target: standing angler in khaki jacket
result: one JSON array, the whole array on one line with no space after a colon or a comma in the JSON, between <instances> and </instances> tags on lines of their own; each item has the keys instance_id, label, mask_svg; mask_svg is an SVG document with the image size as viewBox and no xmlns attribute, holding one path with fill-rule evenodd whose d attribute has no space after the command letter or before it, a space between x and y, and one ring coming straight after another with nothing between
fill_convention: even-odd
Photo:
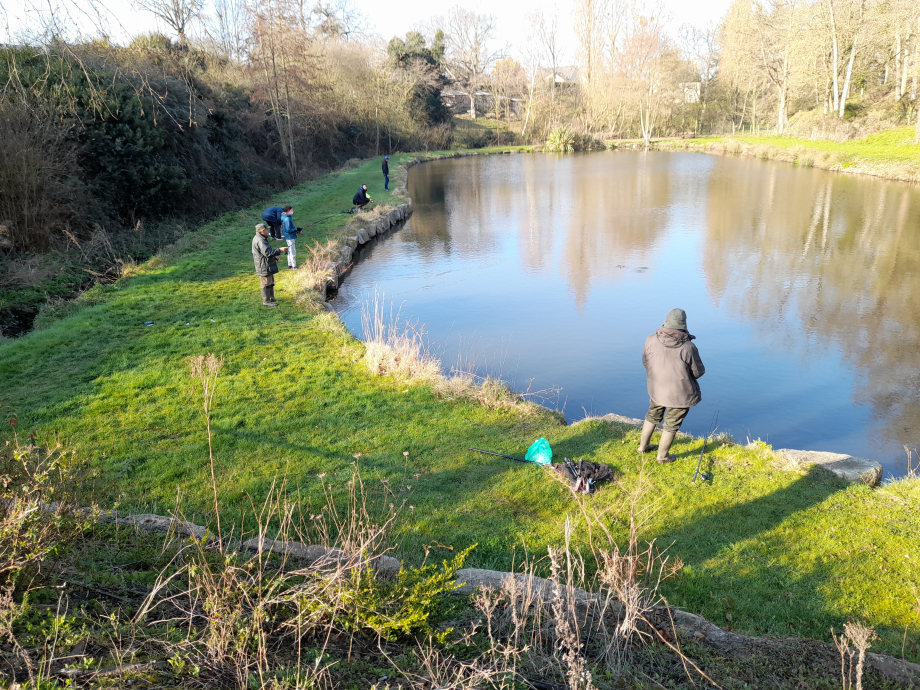
<instances>
[{"instance_id":1,"label":"standing angler in khaki jacket","mask_svg":"<svg viewBox=\"0 0 920 690\"><path fill-rule=\"evenodd\" d=\"M256 227L256 233L251 243L251 247L256 275L260 277L261 291L264 306L275 307L276 303L274 295L274 274L278 273L277 256L287 252L287 247L276 249L269 244L270 229L260 222Z\"/></svg>"},{"instance_id":2,"label":"standing angler in khaki jacket","mask_svg":"<svg viewBox=\"0 0 920 690\"><path fill-rule=\"evenodd\" d=\"M672 462L677 458L668 452L678 431L690 408L701 401L701 390L696 380L704 375L705 369L696 346L691 341L696 338L688 333L685 312L681 309L672 309L667 315L664 325L646 339L641 361L646 369L650 406L642 428L639 452L644 453L654 450L656 446L650 444L651 437L657 425L664 419L663 428L658 447L657 460L660 464Z\"/></svg>"}]
</instances>

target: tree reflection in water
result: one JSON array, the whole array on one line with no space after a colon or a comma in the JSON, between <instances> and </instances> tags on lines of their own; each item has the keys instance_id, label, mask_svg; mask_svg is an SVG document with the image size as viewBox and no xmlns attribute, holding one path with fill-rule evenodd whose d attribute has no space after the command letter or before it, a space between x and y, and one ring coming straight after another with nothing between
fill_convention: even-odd
<instances>
[{"instance_id":1,"label":"tree reflection in water","mask_svg":"<svg viewBox=\"0 0 920 690\"><path fill-rule=\"evenodd\" d=\"M920 440L920 190L897 183L757 160L688 153L612 152L595 154L486 156L439 161L412 168L409 183L416 211L406 227L369 251L347 280L339 308L350 329L360 332L353 303L376 286L405 306L402 312L426 324L433 341L463 338L459 350L478 338L477 353L495 351L501 374L519 388L563 386L570 420L589 412L642 416L648 403L639 355L641 344L671 307L686 308L707 366L702 403L688 419L688 430L701 435L717 408L724 427L740 439L762 437L777 446L850 452L882 461L888 473L905 468L901 444Z\"/></svg>"},{"instance_id":2,"label":"tree reflection in water","mask_svg":"<svg viewBox=\"0 0 920 690\"><path fill-rule=\"evenodd\" d=\"M908 442L920 438L920 190L902 184L743 160L719 159L709 180L704 267L709 292L728 312L756 324L765 339L810 359L835 344L852 367L862 372L852 398L872 402L877 438Z\"/></svg>"}]
</instances>

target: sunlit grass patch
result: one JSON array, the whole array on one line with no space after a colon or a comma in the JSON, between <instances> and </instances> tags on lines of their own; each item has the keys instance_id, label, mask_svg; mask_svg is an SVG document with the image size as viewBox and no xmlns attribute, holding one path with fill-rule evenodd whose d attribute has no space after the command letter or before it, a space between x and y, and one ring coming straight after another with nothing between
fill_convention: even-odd
<instances>
[{"instance_id":1,"label":"sunlit grass patch","mask_svg":"<svg viewBox=\"0 0 920 690\"><path fill-rule=\"evenodd\" d=\"M212 418L215 482L228 522L265 498L275 477L286 477L291 499L307 512L325 506L324 482L343 501L353 462L369 480L391 487L409 511L400 527L399 546L410 559L434 541L456 552L476 543L467 564L508 570L525 553L538 560L563 541L566 516L574 515L573 545L586 553L588 528L570 491L538 467L470 452L469 446L520 457L537 437L547 437L556 457L582 458L609 464L619 477L588 501L608 515L615 539L627 539L630 519L622 501L643 475L651 485L646 537L680 558L685 567L661 587L670 602L746 633L800 634L829 641L829 628L856 616L879 629L879 647L900 654L903 637L917 641L920 629L914 594L920 557L920 499L908 483L873 489L846 485L826 472L790 473L777 468L771 451L763 442L750 448L720 440L708 444L702 467L713 479L690 484L703 440L682 437L673 446L679 462L664 466L636 453L639 429L598 419L568 426L547 409L515 403L517 392L433 364L418 381L387 365L372 375L364 358L368 347L348 333L333 314L296 304L311 274L282 268L277 277L278 309L263 309L249 247L261 207L230 215L115 285L97 287L78 308L19 340L0 342L0 403L19 414L20 429L46 436L57 433L76 447L98 472L93 491L109 506L119 501L122 510L167 513L178 505L194 522L213 524L208 440L189 386L186 359L211 352L224 358ZM360 180L371 180L381 198L378 160L277 195L271 202L294 204L298 226L332 215L309 228L300 247L332 240L350 216L342 214ZM445 390L436 383L459 375ZM639 417L645 410L615 410Z\"/></svg>"}]
</instances>

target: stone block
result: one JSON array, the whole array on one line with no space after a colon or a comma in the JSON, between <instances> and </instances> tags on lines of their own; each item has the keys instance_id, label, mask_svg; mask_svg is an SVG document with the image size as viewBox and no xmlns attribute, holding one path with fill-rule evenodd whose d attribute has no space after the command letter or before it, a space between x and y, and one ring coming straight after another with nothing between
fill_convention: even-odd
<instances>
[{"instance_id":1,"label":"stone block","mask_svg":"<svg viewBox=\"0 0 920 690\"><path fill-rule=\"evenodd\" d=\"M882 478L883 469L880 463L871 460L844 454L821 451L807 451L791 449L780 449L775 452L793 469L804 469L810 466L820 466L846 481L874 486L879 484Z\"/></svg>"},{"instance_id":2,"label":"stone block","mask_svg":"<svg viewBox=\"0 0 920 690\"><path fill-rule=\"evenodd\" d=\"M346 552L340 549L318 545L307 545L300 542L275 540L264 537L256 537L242 543L243 548L257 553L268 552L286 555L304 562L309 566L322 567L343 565L349 567L361 563L360 555L349 556ZM381 577L395 577L401 569L401 562L396 558L384 555L371 558L370 563L377 575Z\"/></svg>"},{"instance_id":3,"label":"stone block","mask_svg":"<svg viewBox=\"0 0 920 690\"><path fill-rule=\"evenodd\" d=\"M362 245L368 242L370 238L366 229L362 228L358 231L357 240L359 245Z\"/></svg>"},{"instance_id":4,"label":"stone block","mask_svg":"<svg viewBox=\"0 0 920 690\"><path fill-rule=\"evenodd\" d=\"M202 539L209 535L216 536L205 527L167 517L151 514L138 514L116 519L118 524L135 526L140 529L162 531L174 531L185 536L191 536L197 539Z\"/></svg>"},{"instance_id":5,"label":"stone block","mask_svg":"<svg viewBox=\"0 0 920 690\"><path fill-rule=\"evenodd\" d=\"M482 569L470 568L457 570L456 575L456 584L460 586L455 592L463 594L474 594L479 588L500 590L505 589L522 594L526 592L538 598L545 600L551 600L555 597L554 590L557 585L550 580L525 573L512 573ZM580 588L563 586L562 591L575 599L592 599L593 595Z\"/></svg>"}]
</instances>

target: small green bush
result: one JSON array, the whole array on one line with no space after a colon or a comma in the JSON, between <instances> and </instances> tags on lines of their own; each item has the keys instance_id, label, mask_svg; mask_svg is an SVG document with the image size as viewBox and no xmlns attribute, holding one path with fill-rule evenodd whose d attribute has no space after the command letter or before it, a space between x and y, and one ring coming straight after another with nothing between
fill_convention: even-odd
<instances>
[{"instance_id":1,"label":"small green bush","mask_svg":"<svg viewBox=\"0 0 920 690\"><path fill-rule=\"evenodd\" d=\"M610 148L606 143L596 139L591 134L582 134L574 132L565 126L561 126L554 129L547 140L544 148L548 151L563 152L565 153L579 151L589 151L597 149L609 149Z\"/></svg>"},{"instance_id":2,"label":"small green bush","mask_svg":"<svg viewBox=\"0 0 920 690\"><path fill-rule=\"evenodd\" d=\"M554 128L544 146L547 151L568 153L576 150L576 135L565 126Z\"/></svg>"},{"instance_id":3,"label":"small green bush","mask_svg":"<svg viewBox=\"0 0 920 690\"><path fill-rule=\"evenodd\" d=\"M379 580L370 569L356 569L352 571L352 585L342 592L341 622L347 630L372 629L385 639L392 641L407 636L417 634L432 636L442 642L450 630L436 632L434 625L445 611L451 608L445 597L456 589L456 571L461 568L475 545L461 552L450 561L444 560L440 567L434 564L404 568L394 580Z\"/></svg>"}]
</instances>

